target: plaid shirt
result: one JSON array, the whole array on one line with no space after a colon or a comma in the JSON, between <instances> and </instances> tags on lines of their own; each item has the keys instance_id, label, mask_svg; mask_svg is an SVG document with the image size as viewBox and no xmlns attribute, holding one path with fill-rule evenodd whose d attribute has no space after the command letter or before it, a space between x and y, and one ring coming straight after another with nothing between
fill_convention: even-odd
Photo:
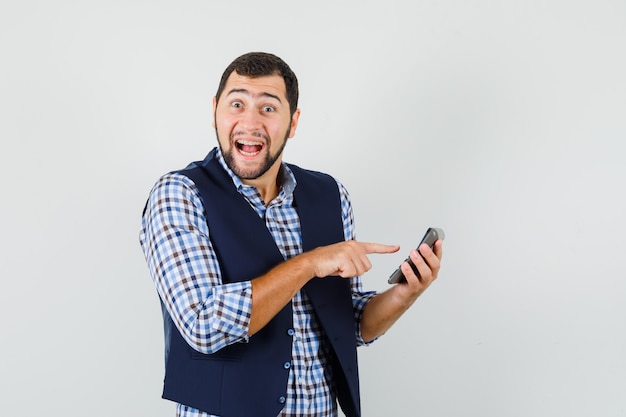
<instances>
[{"instance_id":1,"label":"plaid shirt","mask_svg":"<svg viewBox=\"0 0 626 417\"><path fill-rule=\"evenodd\" d=\"M186 176L174 173L165 175L158 180L150 195L140 234L140 242L147 261L151 276L169 314L187 343L199 352L213 353L228 345L247 341L252 302L250 281L222 284L219 265L212 245L201 199L195 184ZM312 310L309 300L303 292L298 292L292 300L293 308L294 335L292 347L292 364L288 380L286 402L280 416L337 416L336 395L334 391L332 370L329 365L329 346ZM261 196L255 187L245 185L226 165L220 152L217 159L231 177L237 189L264 221L284 259L288 259L302 253L302 239L298 215L293 205L293 191L296 186L296 181L290 169L284 163L281 170L282 185L278 196L266 206ZM376 293L363 291L360 277L351 278L357 345L365 344L360 335L360 318L365 305ZM347 190L339 183L345 240L354 239L354 227L352 210ZM176 416L185 417L216 417L179 403Z\"/></svg>"}]
</instances>

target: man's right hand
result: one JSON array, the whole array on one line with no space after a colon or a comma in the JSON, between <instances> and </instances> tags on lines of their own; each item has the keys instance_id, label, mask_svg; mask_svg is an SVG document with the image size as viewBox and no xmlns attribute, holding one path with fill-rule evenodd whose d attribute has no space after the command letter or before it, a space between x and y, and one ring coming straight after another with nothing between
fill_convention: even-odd
<instances>
[{"instance_id":1,"label":"man's right hand","mask_svg":"<svg viewBox=\"0 0 626 417\"><path fill-rule=\"evenodd\" d=\"M313 272L316 277L337 276L349 278L361 275L371 269L372 265L367 255L372 254L378 254L395 253L401 248L397 245L387 245L375 243L361 242L350 240L326 246L319 247L301 255L307 258L313 268Z\"/></svg>"}]
</instances>

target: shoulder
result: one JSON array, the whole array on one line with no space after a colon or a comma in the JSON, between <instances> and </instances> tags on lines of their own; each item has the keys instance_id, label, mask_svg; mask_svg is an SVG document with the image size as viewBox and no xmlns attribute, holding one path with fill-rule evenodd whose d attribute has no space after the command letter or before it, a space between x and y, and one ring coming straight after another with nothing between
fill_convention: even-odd
<instances>
[{"instance_id":1,"label":"shoulder","mask_svg":"<svg viewBox=\"0 0 626 417\"><path fill-rule=\"evenodd\" d=\"M171 211L188 210L193 207L202 211L203 207L196 184L188 177L177 172L171 172L161 176L155 183L150 192L144 213L149 212L153 214Z\"/></svg>"},{"instance_id":2,"label":"shoulder","mask_svg":"<svg viewBox=\"0 0 626 417\"><path fill-rule=\"evenodd\" d=\"M189 177L178 172L171 172L161 176L155 183L151 191L151 195L157 194L174 195L191 191L193 192L196 188L195 183Z\"/></svg>"}]
</instances>

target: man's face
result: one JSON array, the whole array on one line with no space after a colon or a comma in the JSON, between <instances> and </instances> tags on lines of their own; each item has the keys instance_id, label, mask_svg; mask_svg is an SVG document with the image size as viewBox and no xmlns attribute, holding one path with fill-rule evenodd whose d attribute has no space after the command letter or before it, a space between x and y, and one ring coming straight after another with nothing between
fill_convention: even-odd
<instances>
[{"instance_id":1,"label":"man's face","mask_svg":"<svg viewBox=\"0 0 626 417\"><path fill-rule=\"evenodd\" d=\"M300 112L297 109L292 118L286 95L285 83L281 76L276 75L253 78L246 77L233 72L228 79L219 101L213 98L214 123L220 148L228 165L234 173L243 180L267 179L274 182L279 171L282 154L287 139L294 136Z\"/></svg>"}]
</instances>

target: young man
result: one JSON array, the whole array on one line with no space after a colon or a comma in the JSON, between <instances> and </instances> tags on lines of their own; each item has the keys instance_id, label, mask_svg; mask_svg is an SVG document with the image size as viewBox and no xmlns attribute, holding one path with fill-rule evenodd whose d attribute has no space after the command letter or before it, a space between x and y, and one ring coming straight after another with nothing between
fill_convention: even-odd
<instances>
[{"instance_id":1,"label":"young man","mask_svg":"<svg viewBox=\"0 0 626 417\"><path fill-rule=\"evenodd\" d=\"M347 417L360 416L356 346L369 343L384 333L438 276L443 243L439 240L432 250L425 245L409 254L420 273L419 279L406 261L401 267L407 281L393 286L383 293L364 292L360 276L371 268L368 253L395 253L400 247L355 241L351 205L346 189L330 176L281 162L285 142L295 135L300 114L296 76L282 59L267 53L248 53L236 59L225 71L213 102L214 124L219 145L202 161L194 162L185 169L164 175L154 186L144 211L140 241L161 301L164 321L166 368L163 397L178 402L178 416L264 417L285 416L337 416L337 400Z\"/></svg>"}]
</instances>

